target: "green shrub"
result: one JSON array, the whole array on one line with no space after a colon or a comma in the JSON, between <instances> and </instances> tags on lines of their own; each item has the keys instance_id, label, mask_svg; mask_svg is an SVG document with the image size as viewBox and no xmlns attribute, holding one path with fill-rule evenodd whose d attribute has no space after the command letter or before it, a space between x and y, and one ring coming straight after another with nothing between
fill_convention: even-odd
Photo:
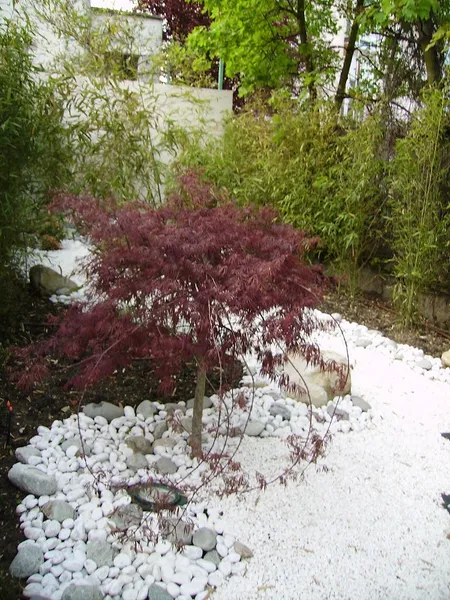
<instances>
[{"instance_id":1,"label":"green shrub","mask_svg":"<svg viewBox=\"0 0 450 600\"><path fill-rule=\"evenodd\" d=\"M24 256L25 248L39 236L46 217L45 206L49 189L60 184L64 180L67 155L64 139L62 121L62 108L56 100L52 82L40 80L38 68L34 66L29 49L32 38L28 25L20 25L4 19L0 24L0 242L0 288L6 293L0 310L4 315L14 304L14 286L10 286L9 281L16 281L10 274ZM7 301L11 293L11 302Z\"/></svg>"},{"instance_id":2,"label":"green shrub","mask_svg":"<svg viewBox=\"0 0 450 600\"><path fill-rule=\"evenodd\" d=\"M382 130L377 117L368 118L360 124L348 122L341 125L333 108L326 105L314 108L302 106L281 96L272 102L271 116L267 116L267 106L255 103L239 115L231 118L226 124L223 139L203 143L192 139L181 158L182 165L201 167L206 178L227 189L240 203L269 204L279 210L285 221L320 237L323 245L322 254L342 273L348 274L354 285L361 262L370 259L375 237L372 233L379 225L382 202L380 182L384 166L377 153L382 135Z\"/></svg>"},{"instance_id":3,"label":"green shrub","mask_svg":"<svg viewBox=\"0 0 450 600\"><path fill-rule=\"evenodd\" d=\"M397 143L397 151L392 167L392 179L390 204L391 210L394 258L394 270L397 280L394 292L394 300L398 307L405 323L410 324L416 319L420 294L428 289L441 287L450 270L449 249L449 237L450 215L448 197L448 177L450 144L448 138L449 114L449 102L444 92L432 90L425 94L423 107L414 114L408 135Z\"/></svg>"}]
</instances>

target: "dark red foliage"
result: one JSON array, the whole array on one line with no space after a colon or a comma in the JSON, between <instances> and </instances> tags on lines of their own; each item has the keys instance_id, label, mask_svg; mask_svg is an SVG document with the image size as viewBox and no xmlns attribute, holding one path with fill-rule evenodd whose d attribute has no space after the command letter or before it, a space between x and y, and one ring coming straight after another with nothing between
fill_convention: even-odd
<instances>
[{"instance_id":1,"label":"dark red foliage","mask_svg":"<svg viewBox=\"0 0 450 600\"><path fill-rule=\"evenodd\" d=\"M316 242L290 226L279 223L275 212L269 208L239 207L232 201L220 196L193 173L182 177L182 193L172 196L160 209L150 209L146 204L134 204L118 208L111 202L95 200L91 198L61 195L55 199L54 207L71 213L75 222L97 249L87 266L91 288L87 302L74 304L64 315L52 339L18 351L30 366L20 374L19 381L24 386L35 383L44 377L47 356L66 357L79 362L78 375L69 383L82 388L129 364L133 359L150 358L161 380L163 391L169 390L183 363L194 360L208 370L253 351L262 363L264 372L276 379L276 369L284 360L285 352L301 352L312 360L319 360L319 354L308 337L319 326L308 308L316 306L326 281L319 267L311 267L304 261L304 254Z\"/></svg>"},{"instance_id":2,"label":"dark red foliage","mask_svg":"<svg viewBox=\"0 0 450 600\"><path fill-rule=\"evenodd\" d=\"M147 12L156 16L162 16L165 20L165 39L175 39L183 42L196 26L203 26L208 27L211 21L208 15L204 13L202 5L196 2L186 2L186 0L139 0L138 7L138 11Z\"/></svg>"}]
</instances>

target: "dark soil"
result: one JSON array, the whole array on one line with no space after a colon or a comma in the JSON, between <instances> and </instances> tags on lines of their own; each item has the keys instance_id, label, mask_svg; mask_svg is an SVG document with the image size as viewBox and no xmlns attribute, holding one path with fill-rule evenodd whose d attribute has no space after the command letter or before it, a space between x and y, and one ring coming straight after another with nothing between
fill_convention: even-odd
<instances>
[{"instance_id":1,"label":"dark soil","mask_svg":"<svg viewBox=\"0 0 450 600\"><path fill-rule=\"evenodd\" d=\"M5 447L5 433L0 431L0 600L19 600L22 596L22 582L9 577L8 567L15 555L18 543L23 540L15 507L25 495L8 483L7 473L15 461L14 449L23 445L33 436L38 425L50 425L54 420L65 418L77 410L80 400L86 402L106 400L118 404L137 406L144 399L168 401L188 400L193 396L195 385L194 370L188 365L178 378L172 397L164 399L158 392L158 382L152 375L151 365L146 361L138 361L123 371L91 388L83 396L80 391L64 390L68 370L57 362L48 381L27 395L19 391L8 381L6 369L0 370L0 426L6 415L6 401L11 401L13 409L10 443ZM450 347L450 332L438 330L425 322L415 331L404 331L396 325L395 315L391 306L374 298L363 296L351 299L343 293L333 292L326 297L321 309L328 312L338 312L346 318L379 330L395 341L423 348L427 354L438 356ZM6 323L0 324L0 350L10 344L23 345L43 338L50 333L46 323L46 315L50 312L55 314L59 309L44 299L30 296L26 290L23 299L23 304L17 307L15 318ZM211 374L209 393L218 388L218 374ZM239 380L241 374L235 370L234 379ZM4 353L0 355L0 361L4 360ZM234 378L230 374L228 380Z\"/></svg>"}]
</instances>

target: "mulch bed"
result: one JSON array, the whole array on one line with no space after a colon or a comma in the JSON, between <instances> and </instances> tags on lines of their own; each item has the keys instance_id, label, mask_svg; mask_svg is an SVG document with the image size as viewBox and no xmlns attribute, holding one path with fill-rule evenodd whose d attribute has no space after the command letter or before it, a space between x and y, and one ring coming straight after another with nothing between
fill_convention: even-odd
<instances>
[{"instance_id":1,"label":"mulch bed","mask_svg":"<svg viewBox=\"0 0 450 600\"><path fill-rule=\"evenodd\" d=\"M22 582L10 577L8 571L9 566L16 553L17 545L23 538L15 511L16 506L25 495L8 483L7 472L15 462L14 453L15 448L22 446L33 436L38 425L50 426L54 420L65 418L77 410L80 399L85 403L106 400L111 402L135 406L145 399L176 402L193 398L195 386L195 371L187 366L177 379L175 390L170 398L163 399L158 391L158 382L152 374L151 365L146 361L138 361L125 370L87 390L84 395L77 391L63 389L68 374L61 364L55 364L50 378L31 393L25 394L14 387L9 381L5 370L0 371L0 411L6 417L6 402L10 401L13 407L11 439L8 446L4 446L5 435L0 436L0 599L5 600L17 600L21 598ZM396 325L395 315L390 305L368 296L359 296L353 299L343 293L332 292L326 298L320 309L330 312L338 312L346 318L379 330L395 341L421 347L428 353L437 356L450 348L450 332L437 329L424 323L415 331L404 331ZM0 337L4 348L9 344L25 345L49 335L49 329L46 325L46 315L50 312L55 315L61 309L44 299L30 295L27 289L12 321L0 325ZM211 374L210 394L217 388L218 380L217 374ZM234 372L235 380L240 380L241 372Z\"/></svg>"}]
</instances>

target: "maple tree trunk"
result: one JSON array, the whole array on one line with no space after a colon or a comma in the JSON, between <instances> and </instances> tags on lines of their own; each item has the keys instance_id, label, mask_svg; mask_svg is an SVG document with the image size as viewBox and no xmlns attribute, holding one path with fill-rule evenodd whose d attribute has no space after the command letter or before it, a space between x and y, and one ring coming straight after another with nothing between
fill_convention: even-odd
<instances>
[{"instance_id":1,"label":"maple tree trunk","mask_svg":"<svg viewBox=\"0 0 450 600\"><path fill-rule=\"evenodd\" d=\"M202 424L203 402L206 385L206 370L202 363L200 363L197 369L196 385L193 411L192 432L190 439L191 451L191 456L201 456L202 450L201 438L202 434Z\"/></svg>"}]
</instances>

